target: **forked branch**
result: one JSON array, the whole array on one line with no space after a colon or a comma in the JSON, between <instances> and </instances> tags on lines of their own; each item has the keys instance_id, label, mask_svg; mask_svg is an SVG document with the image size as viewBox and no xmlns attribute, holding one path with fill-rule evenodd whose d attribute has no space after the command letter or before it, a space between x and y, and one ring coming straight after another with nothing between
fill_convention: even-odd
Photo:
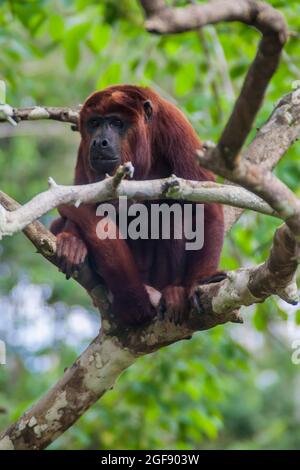
<instances>
[{"instance_id":1,"label":"forked branch","mask_svg":"<svg viewBox=\"0 0 300 470\"><path fill-rule=\"evenodd\" d=\"M198 29L210 24L238 21L255 28L261 32L262 36L256 56L247 74L239 96L234 106L233 110L217 145L217 150L222 156L228 168L233 168L237 162L240 151L251 129L256 115L260 107L267 87L278 66L281 51L288 37L288 30L283 15L269 4L253 0L214 0L204 4L194 4L179 8L169 8L163 0L158 1L140 0L146 14L145 28L150 32L160 34L178 33Z\"/></svg>"}]
</instances>

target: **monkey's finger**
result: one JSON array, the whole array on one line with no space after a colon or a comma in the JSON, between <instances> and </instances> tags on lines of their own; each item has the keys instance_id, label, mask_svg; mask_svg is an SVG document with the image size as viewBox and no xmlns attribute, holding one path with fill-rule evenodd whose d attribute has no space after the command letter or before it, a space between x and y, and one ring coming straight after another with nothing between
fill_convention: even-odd
<instances>
[{"instance_id":1,"label":"monkey's finger","mask_svg":"<svg viewBox=\"0 0 300 470\"><path fill-rule=\"evenodd\" d=\"M161 322L162 321L165 319L166 309L165 302L162 300L161 300L158 307L158 318Z\"/></svg>"},{"instance_id":2,"label":"monkey's finger","mask_svg":"<svg viewBox=\"0 0 300 470\"><path fill-rule=\"evenodd\" d=\"M182 310L181 306L178 306L175 311L174 319L175 325L180 325L182 322L181 317L182 319Z\"/></svg>"},{"instance_id":3,"label":"monkey's finger","mask_svg":"<svg viewBox=\"0 0 300 470\"><path fill-rule=\"evenodd\" d=\"M65 250L64 254L66 259L65 269L66 279L70 279L72 276L76 268L76 265L74 260L76 256L76 241L74 237L68 239L68 240L65 244Z\"/></svg>"},{"instance_id":4,"label":"monkey's finger","mask_svg":"<svg viewBox=\"0 0 300 470\"><path fill-rule=\"evenodd\" d=\"M181 310L179 320L180 323L178 324L182 325L184 321L186 321L189 317L190 310L189 309L189 303L187 298L186 301Z\"/></svg>"},{"instance_id":5,"label":"monkey's finger","mask_svg":"<svg viewBox=\"0 0 300 470\"><path fill-rule=\"evenodd\" d=\"M197 291L196 290L191 298L192 307L200 314L203 314L204 312L204 310L201 302L200 293Z\"/></svg>"},{"instance_id":6,"label":"monkey's finger","mask_svg":"<svg viewBox=\"0 0 300 470\"><path fill-rule=\"evenodd\" d=\"M66 272L66 263L67 261L65 257L63 255L60 259L59 264L59 271L65 274Z\"/></svg>"},{"instance_id":7,"label":"monkey's finger","mask_svg":"<svg viewBox=\"0 0 300 470\"><path fill-rule=\"evenodd\" d=\"M82 265L85 261L87 257L87 251L85 245L81 244L77 251L75 256L74 259L74 264L80 266L78 265Z\"/></svg>"},{"instance_id":8,"label":"monkey's finger","mask_svg":"<svg viewBox=\"0 0 300 470\"><path fill-rule=\"evenodd\" d=\"M64 263L63 268L64 268L63 272L65 273L67 281L70 278L72 274L72 266L73 266L71 261L67 256L65 257L64 258Z\"/></svg>"},{"instance_id":9,"label":"monkey's finger","mask_svg":"<svg viewBox=\"0 0 300 470\"><path fill-rule=\"evenodd\" d=\"M182 325L184 321L185 321L188 319L190 311L190 304L187 296L185 296L182 302L179 317L179 324Z\"/></svg>"},{"instance_id":10,"label":"monkey's finger","mask_svg":"<svg viewBox=\"0 0 300 470\"><path fill-rule=\"evenodd\" d=\"M185 305L182 303L181 303L178 308L176 312L176 325L182 325L183 322L185 317Z\"/></svg>"},{"instance_id":11,"label":"monkey's finger","mask_svg":"<svg viewBox=\"0 0 300 470\"><path fill-rule=\"evenodd\" d=\"M165 316L168 321L172 323L176 322L175 321L175 307L172 302L167 303L166 312Z\"/></svg>"},{"instance_id":12,"label":"monkey's finger","mask_svg":"<svg viewBox=\"0 0 300 470\"><path fill-rule=\"evenodd\" d=\"M56 254L58 258L61 258L63 255L65 240L62 237L57 243Z\"/></svg>"},{"instance_id":13,"label":"monkey's finger","mask_svg":"<svg viewBox=\"0 0 300 470\"><path fill-rule=\"evenodd\" d=\"M66 279L68 279L71 277L72 271L72 259L71 255L72 247L72 243L70 239L66 239L68 240L65 240L63 248L64 268L64 272L66 275Z\"/></svg>"},{"instance_id":14,"label":"monkey's finger","mask_svg":"<svg viewBox=\"0 0 300 470\"><path fill-rule=\"evenodd\" d=\"M71 278L73 274L74 269L75 269L73 264L71 260L69 259L68 258L66 262L65 275L66 273L66 278L67 280Z\"/></svg>"}]
</instances>

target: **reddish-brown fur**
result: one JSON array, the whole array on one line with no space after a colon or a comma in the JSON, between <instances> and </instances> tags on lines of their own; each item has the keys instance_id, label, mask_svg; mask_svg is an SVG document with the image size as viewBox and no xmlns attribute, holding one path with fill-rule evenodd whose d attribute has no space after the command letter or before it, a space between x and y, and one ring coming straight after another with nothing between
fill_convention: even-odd
<instances>
[{"instance_id":1,"label":"reddish-brown fur","mask_svg":"<svg viewBox=\"0 0 300 470\"><path fill-rule=\"evenodd\" d=\"M188 299L193 293L194 286L214 276L217 272L224 234L222 206L215 204L205 204L204 248L198 251L185 251L185 240L99 240L95 230L100 218L95 215L96 205L83 205L78 208L67 206L60 207L60 213L66 223L56 222L53 232L57 234L59 251L64 272L71 273L75 266L81 263L89 251L95 269L102 277L113 295L113 311L122 321L133 324L140 323L152 318L154 314L144 284L148 284L162 291L164 305L172 320L181 321L188 308ZM181 111L150 89L127 85L122 85L107 88L103 91L94 93L86 101L80 114L81 139L75 173L75 184L84 184L102 180L105 175L95 173L89 165L89 137L83 125L91 114L103 116L114 112L123 115L131 124L122 141L122 162L131 161L135 168L134 179L138 180L159 178L174 174L180 177L193 180L214 180L213 174L199 166L196 160L195 151L201 147L201 143L193 129ZM150 120L145 119L144 104L147 99L151 101L153 112ZM175 201L164 201L171 205Z\"/></svg>"}]
</instances>

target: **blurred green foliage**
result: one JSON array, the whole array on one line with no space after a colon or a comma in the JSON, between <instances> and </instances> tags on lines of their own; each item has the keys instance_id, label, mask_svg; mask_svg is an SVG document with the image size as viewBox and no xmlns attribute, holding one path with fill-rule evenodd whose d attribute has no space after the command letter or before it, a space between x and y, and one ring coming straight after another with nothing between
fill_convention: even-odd
<instances>
[{"instance_id":1,"label":"blurred green foliage","mask_svg":"<svg viewBox=\"0 0 300 470\"><path fill-rule=\"evenodd\" d=\"M186 449L211 448L300 448L299 368L291 363L292 335L299 335L300 310L289 310L275 299L270 299L264 304L245 310L246 326L226 325L197 335L190 341L184 341L140 360L123 375L111 391L50 448L87 449L116 449L163 448ZM162 37L149 35L144 31L142 12L136 0L75 0L0 0L0 78L8 84L7 100L12 106L45 105L78 105L94 90L116 83L132 83L151 86L183 109L202 139L217 140L229 114L245 74L254 55L259 38L256 31L239 24L223 24L196 32ZM5 123L0 126L0 188L22 203L45 189L50 175L60 183L71 183L79 136L71 132L68 125L51 122L21 123L15 130ZM0 427L4 427L14 420L49 387L53 384L85 345L72 346L64 344L63 330L59 340L35 353L38 358L52 358L44 373L33 365L31 352L8 343L8 366L0 366ZM48 284L51 288L48 304L81 305L88 309L91 316L98 315L91 309L88 297L73 281L66 282L58 272L37 254L21 233L12 238L2 240L0 248L0 293L2 300L11 293L21 278L36 284ZM268 254L272 237L279 221L247 212L227 237L221 264L226 269L262 262ZM256 122L257 129L264 122L281 96L291 90L293 81L300 79L300 5L298 1L272 0L272 4L283 11L293 32L285 50L280 68L269 87L266 100ZM295 144L276 169L276 174L299 195L300 167L298 161L299 145ZM15 328L22 334L22 324L18 324L18 306L16 310ZM49 225L52 215L43 216L43 222Z\"/></svg>"}]
</instances>

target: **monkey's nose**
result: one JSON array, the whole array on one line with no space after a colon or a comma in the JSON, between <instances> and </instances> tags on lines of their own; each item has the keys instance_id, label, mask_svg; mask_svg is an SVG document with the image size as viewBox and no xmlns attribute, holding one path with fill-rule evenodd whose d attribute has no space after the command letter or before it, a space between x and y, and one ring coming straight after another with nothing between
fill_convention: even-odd
<instances>
[{"instance_id":1,"label":"monkey's nose","mask_svg":"<svg viewBox=\"0 0 300 470\"><path fill-rule=\"evenodd\" d=\"M109 146L109 142L107 138L98 138L94 140L92 145L94 148L103 149L107 149Z\"/></svg>"}]
</instances>

